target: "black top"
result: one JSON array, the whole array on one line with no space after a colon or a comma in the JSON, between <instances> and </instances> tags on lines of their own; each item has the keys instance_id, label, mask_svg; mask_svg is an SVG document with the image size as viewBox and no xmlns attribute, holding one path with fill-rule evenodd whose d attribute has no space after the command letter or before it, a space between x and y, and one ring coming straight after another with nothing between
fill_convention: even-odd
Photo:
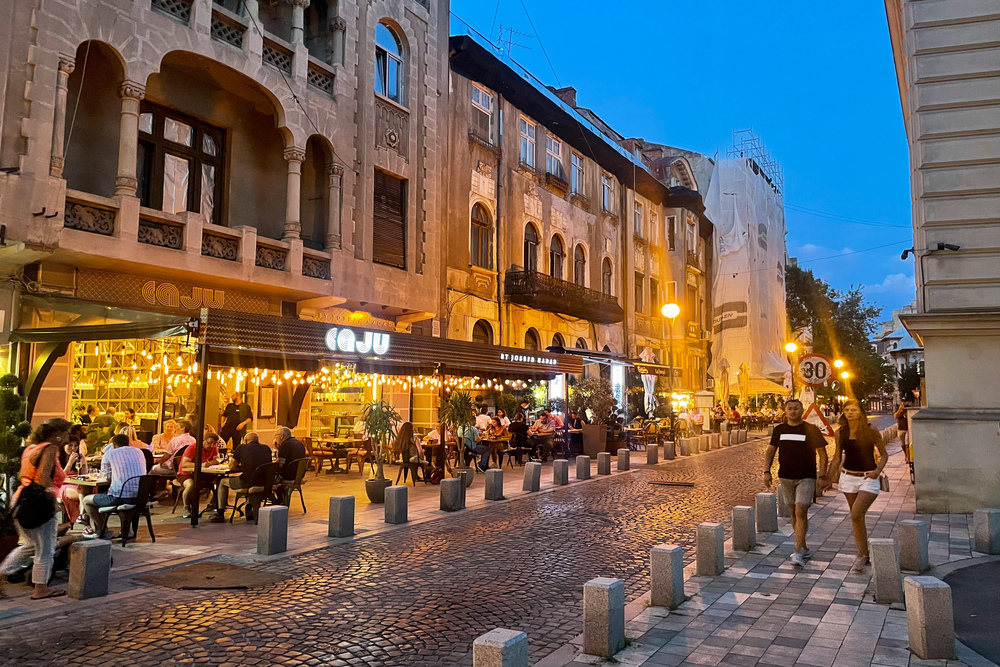
<instances>
[{"instance_id":1,"label":"black top","mask_svg":"<svg viewBox=\"0 0 1000 667\"><path fill-rule=\"evenodd\" d=\"M85 414L80 416L80 420L81 424L83 424L88 425L92 423L92 419L91 418L88 414Z\"/></svg>"},{"instance_id":2,"label":"black top","mask_svg":"<svg viewBox=\"0 0 1000 667\"><path fill-rule=\"evenodd\" d=\"M248 485L252 483L254 473L258 467L272 462L271 448L258 442L257 443L243 444L239 445L235 450L232 457L239 462L241 474L240 479L243 484Z\"/></svg>"},{"instance_id":3,"label":"black top","mask_svg":"<svg viewBox=\"0 0 1000 667\"><path fill-rule=\"evenodd\" d=\"M847 439L842 445L844 456L843 469L854 472L868 472L876 469L877 465L874 455L875 445L865 446L855 439Z\"/></svg>"},{"instance_id":4,"label":"black top","mask_svg":"<svg viewBox=\"0 0 1000 667\"><path fill-rule=\"evenodd\" d=\"M292 437L285 440L279 445L276 457L285 461L281 475L283 479L293 480L296 474L296 470L292 468L291 463L299 459L305 458L306 454L304 444L295 438Z\"/></svg>"},{"instance_id":5,"label":"black top","mask_svg":"<svg viewBox=\"0 0 1000 667\"><path fill-rule=\"evenodd\" d=\"M578 416L575 419L571 417L567 418L567 424L568 428L573 429L582 429L585 422L582 418Z\"/></svg>"},{"instance_id":6,"label":"black top","mask_svg":"<svg viewBox=\"0 0 1000 667\"><path fill-rule=\"evenodd\" d=\"M826 446L826 442L820 430L815 426L807 422L793 426L786 423L775 426L771 440L770 445L778 449L779 468L778 477L786 479L814 479L817 475L816 450Z\"/></svg>"},{"instance_id":7,"label":"black top","mask_svg":"<svg viewBox=\"0 0 1000 667\"><path fill-rule=\"evenodd\" d=\"M527 437L528 429L529 428L527 423L523 421L513 421L508 427L508 432L512 434L514 437L515 446L522 446Z\"/></svg>"},{"instance_id":8,"label":"black top","mask_svg":"<svg viewBox=\"0 0 1000 667\"><path fill-rule=\"evenodd\" d=\"M231 402L226 407L223 415L225 420L224 424L224 428L229 429L235 429L243 422L252 417L252 413L249 406L245 403L236 404Z\"/></svg>"}]
</instances>

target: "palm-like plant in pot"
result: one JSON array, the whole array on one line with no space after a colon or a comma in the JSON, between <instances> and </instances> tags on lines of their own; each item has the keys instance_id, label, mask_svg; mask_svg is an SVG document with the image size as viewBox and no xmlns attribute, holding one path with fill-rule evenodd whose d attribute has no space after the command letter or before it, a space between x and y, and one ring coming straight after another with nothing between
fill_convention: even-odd
<instances>
[{"instance_id":1,"label":"palm-like plant in pot","mask_svg":"<svg viewBox=\"0 0 1000 667\"><path fill-rule=\"evenodd\" d=\"M0 558L4 557L17 543L17 535L11 511L11 496L19 482L20 458L23 447L24 438L30 434L31 428L29 423L24 420L26 400L17 393L18 378L10 373L0 378L0 485Z\"/></svg>"},{"instance_id":2,"label":"palm-like plant in pot","mask_svg":"<svg viewBox=\"0 0 1000 667\"><path fill-rule=\"evenodd\" d=\"M438 417L440 422L453 433L458 441L458 447L461 454L458 467L454 471L455 476L463 472L469 472L465 478L467 486L471 485L474 469L464 465L464 447L462 434L466 428L472 428L475 420L475 410L474 403L470 394L464 391L454 391L440 399Z\"/></svg>"},{"instance_id":3,"label":"palm-like plant in pot","mask_svg":"<svg viewBox=\"0 0 1000 667\"><path fill-rule=\"evenodd\" d=\"M374 400L364 406L361 415L361 419L370 442L370 453L373 458L376 471L373 478L366 480L366 492L371 503L384 503L384 489L393 481L384 477L384 466L387 460L397 433L397 428L402 419L398 413L391 404L383 400Z\"/></svg>"},{"instance_id":4,"label":"palm-like plant in pot","mask_svg":"<svg viewBox=\"0 0 1000 667\"><path fill-rule=\"evenodd\" d=\"M585 425L583 429L584 450L587 455L595 457L597 453L605 450L607 439L607 427L617 407L617 403L610 382L603 378L589 378L577 382L572 388L569 402L571 409L582 415L588 415L593 423Z\"/></svg>"}]
</instances>

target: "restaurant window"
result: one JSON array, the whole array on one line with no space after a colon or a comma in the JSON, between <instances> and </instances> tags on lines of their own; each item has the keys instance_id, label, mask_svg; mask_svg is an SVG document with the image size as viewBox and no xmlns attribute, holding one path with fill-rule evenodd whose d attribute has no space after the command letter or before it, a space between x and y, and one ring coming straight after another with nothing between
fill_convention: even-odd
<instances>
[{"instance_id":1,"label":"restaurant window","mask_svg":"<svg viewBox=\"0 0 1000 667\"><path fill-rule=\"evenodd\" d=\"M636 236L643 236L643 208L641 203L637 202L634 205L634 232Z\"/></svg>"},{"instance_id":2,"label":"restaurant window","mask_svg":"<svg viewBox=\"0 0 1000 667\"><path fill-rule=\"evenodd\" d=\"M636 313L640 313L644 311L644 302L643 298L644 290L644 278L643 274L636 272L634 279L634 310Z\"/></svg>"},{"instance_id":3,"label":"restaurant window","mask_svg":"<svg viewBox=\"0 0 1000 667\"><path fill-rule=\"evenodd\" d=\"M604 258L602 265L602 292L609 296L613 295L613 270L611 260L608 258Z\"/></svg>"},{"instance_id":4,"label":"restaurant window","mask_svg":"<svg viewBox=\"0 0 1000 667\"><path fill-rule=\"evenodd\" d=\"M524 349L535 351L540 351L540 341L537 332L533 329L529 328L525 334Z\"/></svg>"},{"instance_id":5,"label":"restaurant window","mask_svg":"<svg viewBox=\"0 0 1000 667\"><path fill-rule=\"evenodd\" d=\"M602 174L601 181L601 202L602 210L609 213L614 213L613 202L613 188L611 180L609 176L605 174Z\"/></svg>"},{"instance_id":6,"label":"restaurant window","mask_svg":"<svg viewBox=\"0 0 1000 667\"><path fill-rule=\"evenodd\" d=\"M482 345L493 345L493 329L489 322L484 320L480 320L475 323L472 334L472 342Z\"/></svg>"},{"instance_id":7,"label":"restaurant window","mask_svg":"<svg viewBox=\"0 0 1000 667\"><path fill-rule=\"evenodd\" d=\"M574 194L585 195L584 182L585 175L583 159L580 155L574 153L571 157L571 189Z\"/></svg>"},{"instance_id":8,"label":"restaurant window","mask_svg":"<svg viewBox=\"0 0 1000 667\"><path fill-rule=\"evenodd\" d=\"M669 250L671 251L675 250L676 221L676 216L668 216L666 220L668 243Z\"/></svg>"},{"instance_id":9,"label":"restaurant window","mask_svg":"<svg viewBox=\"0 0 1000 667\"><path fill-rule=\"evenodd\" d=\"M546 172L560 178L564 178L564 172L561 160L561 150L562 142L547 134L546 139Z\"/></svg>"},{"instance_id":10,"label":"restaurant window","mask_svg":"<svg viewBox=\"0 0 1000 667\"><path fill-rule=\"evenodd\" d=\"M471 91L472 117L472 130L476 135L490 143L493 143L492 125L493 107L493 96L483 88L473 84Z\"/></svg>"},{"instance_id":11,"label":"restaurant window","mask_svg":"<svg viewBox=\"0 0 1000 667\"><path fill-rule=\"evenodd\" d=\"M549 275L555 278L562 279L564 274L565 251L563 241L559 235L554 235L551 240L550 244L549 261Z\"/></svg>"},{"instance_id":12,"label":"restaurant window","mask_svg":"<svg viewBox=\"0 0 1000 667\"><path fill-rule=\"evenodd\" d=\"M539 239L537 231L533 224L528 223L525 227L523 250L523 265L525 270L530 271L537 271L538 267L538 253Z\"/></svg>"},{"instance_id":13,"label":"restaurant window","mask_svg":"<svg viewBox=\"0 0 1000 667\"><path fill-rule=\"evenodd\" d=\"M403 66L402 49L400 41L392 30L380 22L376 27L375 36L376 40L375 77L375 92L399 104L403 104Z\"/></svg>"},{"instance_id":14,"label":"restaurant window","mask_svg":"<svg viewBox=\"0 0 1000 667\"><path fill-rule=\"evenodd\" d=\"M575 346L578 349L588 350L588 345L585 339L581 337L577 339Z\"/></svg>"},{"instance_id":15,"label":"restaurant window","mask_svg":"<svg viewBox=\"0 0 1000 667\"><path fill-rule=\"evenodd\" d=\"M483 204L477 202L472 208L470 229L471 243L471 264L486 269L492 269L491 241L492 237L492 223L489 212Z\"/></svg>"},{"instance_id":16,"label":"restaurant window","mask_svg":"<svg viewBox=\"0 0 1000 667\"><path fill-rule=\"evenodd\" d=\"M566 347L564 338L563 338L562 334L557 332L553 336L551 345L554 347L559 347L564 348Z\"/></svg>"},{"instance_id":17,"label":"restaurant window","mask_svg":"<svg viewBox=\"0 0 1000 667\"><path fill-rule=\"evenodd\" d=\"M222 224L222 199L224 175L224 132L176 112L143 102L139 118L139 139L137 149L137 192L141 205L171 213L197 212L207 223Z\"/></svg>"},{"instance_id":18,"label":"restaurant window","mask_svg":"<svg viewBox=\"0 0 1000 667\"><path fill-rule=\"evenodd\" d=\"M536 128L534 124L522 117L519 122L520 142L520 162L529 167L534 168L535 162L535 144Z\"/></svg>"},{"instance_id":19,"label":"restaurant window","mask_svg":"<svg viewBox=\"0 0 1000 667\"><path fill-rule=\"evenodd\" d=\"M574 277L574 283L579 286L586 287L586 256L585 251L582 245L578 244L575 248L574 253L574 269L573 273Z\"/></svg>"},{"instance_id":20,"label":"restaurant window","mask_svg":"<svg viewBox=\"0 0 1000 667\"><path fill-rule=\"evenodd\" d=\"M373 262L406 269L406 181L379 170L374 171L373 242Z\"/></svg>"}]
</instances>

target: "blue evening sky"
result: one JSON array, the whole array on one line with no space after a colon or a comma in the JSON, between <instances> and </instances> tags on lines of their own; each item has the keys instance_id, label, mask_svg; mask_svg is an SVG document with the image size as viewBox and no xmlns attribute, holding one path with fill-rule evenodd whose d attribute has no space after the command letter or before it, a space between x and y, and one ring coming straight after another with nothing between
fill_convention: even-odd
<instances>
[{"instance_id":1,"label":"blue evening sky","mask_svg":"<svg viewBox=\"0 0 1000 667\"><path fill-rule=\"evenodd\" d=\"M784 169L788 254L840 290L862 284L868 297L888 312L914 299L913 260L900 261L900 252L912 245L908 154L883 3L869 0L845 0L834 5L796 1L704 0L699 2L620 0L612 3L583 0L452 0L452 13L495 41L500 24L529 34L514 39L529 48L512 48L512 56L546 84L576 87L580 106L591 108L620 133L723 157L735 130L752 127ZM452 16L453 32L465 32L463 24ZM844 257L809 261L864 250ZM857 224L847 218L876 224Z\"/></svg>"}]
</instances>

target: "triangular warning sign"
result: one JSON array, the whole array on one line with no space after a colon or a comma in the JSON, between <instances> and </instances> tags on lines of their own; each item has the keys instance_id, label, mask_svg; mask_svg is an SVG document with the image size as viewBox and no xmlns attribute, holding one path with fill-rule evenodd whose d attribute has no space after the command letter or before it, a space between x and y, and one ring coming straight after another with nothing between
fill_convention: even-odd
<instances>
[{"instance_id":1,"label":"triangular warning sign","mask_svg":"<svg viewBox=\"0 0 1000 667\"><path fill-rule=\"evenodd\" d=\"M803 420L818 427L825 437L834 437L834 431L829 423L823 415L816 402L809 404L803 416Z\"/></svg>"}]
</instances>

